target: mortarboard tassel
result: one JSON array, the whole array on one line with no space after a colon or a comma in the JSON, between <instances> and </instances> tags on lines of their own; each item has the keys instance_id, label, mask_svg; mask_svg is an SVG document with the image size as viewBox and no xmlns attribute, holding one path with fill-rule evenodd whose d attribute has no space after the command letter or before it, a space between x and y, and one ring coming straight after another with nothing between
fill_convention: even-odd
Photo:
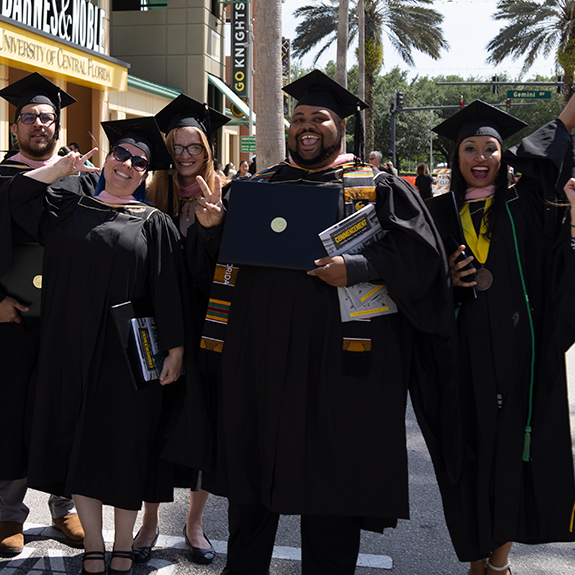
<instances>
[{"instance_id":1,"label":"mortarboard tassel","mask_svg":"<svg viewBox=\"0 0 575 575\"><path fill-rule=\"evenodd\" d=\"M522 459L525 463L526 462L530 461L530 455L531 433L532 429L529 425L525 428L524 447Z\"/></svg>"}]
</instances>

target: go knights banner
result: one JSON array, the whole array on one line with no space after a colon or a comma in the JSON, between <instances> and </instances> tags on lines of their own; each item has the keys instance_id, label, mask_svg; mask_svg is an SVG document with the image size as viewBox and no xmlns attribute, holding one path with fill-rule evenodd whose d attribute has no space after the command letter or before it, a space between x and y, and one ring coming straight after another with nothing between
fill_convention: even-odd
<instances>
[{"instance_id":1,"label":"go knights banner","mask_svg":"<svg viewBox=\"0 0 575 575\"><path fill-rule=\"evenodd\" d=\"M85 0L53 0L1 0L0 35L0 62L11 65L18 61L19 67L36 71L51 72L57 76L68 77L78 83L91 87L127 90L127 66L105 55L104 21L105 11Z\"/></svg>"}]
</instances>

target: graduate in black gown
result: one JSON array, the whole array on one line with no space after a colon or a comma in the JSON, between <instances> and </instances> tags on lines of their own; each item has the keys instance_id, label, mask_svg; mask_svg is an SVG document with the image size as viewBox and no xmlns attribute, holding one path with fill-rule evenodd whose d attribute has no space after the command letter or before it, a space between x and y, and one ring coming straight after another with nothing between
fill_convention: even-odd
<instances>
[{"instance_id":1,"label":"graduate in black gown","mask_svg":"<svg viewBox=\"0 0 575 575\"><path fill-rule=\"evenodd\" d=\"M564 354L575 339L575 331L560 341L553 335L558 328L553 278L561 276L554 259L563 209L554 206L557 188L564 179L564 159L572 154L571 132L575 124L575 103L572 99L559 118L542 127L509 152L503 153L503 140L526 124L478 100L434 129L457 143L452 165L452 186L458 202L466 242L450 258L454 286L476 290L476 298L464 296L457 309L460 355L459 388L465 447L461 479L454 485L438 474L447 524L460 561L471 561L469 575L510 574L508 555L513 541L531 544L574 540L572 517L575 493ZM508 163L523 174L516 185L508 186ZM468 258L455 263L464 249ZM471 262L476 269L463 269Z\"/></svg>"},{"instance_id":2,"label":"graduate in black gown","mask_svg":"<svg viewBox=\"0 0 575 575\"><path fill-rule=\"evenodd\" d=\"M305 211L306 197L299 185L336 187L340 196L339 220L368 204L373 204L385 236L357 254L318 259L313 271L219 263L205 327L224 328L217 333L204 332L203 352L221 357L220 395L215 472L205 477L207 489L228 497L230 530L226 575L265 575L269 569L279 514L301 514L303 574L350 574L355 571L361 528L381 530L409 516L405 427L406 390L416 377L424 383L437 418L433 423L455 424L452 345L454 325L447 264L438 236L418 193L403 180L364 164L352 154L340 153L345 119L366 104L320 72L316 70L285 89L299 101L293 113L288 137L291 159L254 175L254 207L267 197L258 193L259 181L275 184ZM337 287L367 281L385 282L398 310L366 321L342 321ZM433 425L438 445L452 436ZM234 188L231 183L230 217Z\"/></svg>"},{"instance_id":3,"label":"graduate in black gown","mask_svg":"<svg viewBox=\"0 0 575 575\"><path fill-rule=\"evenodd\" d=\"M159 347L167 353L159 379L163 386L177 380L181 372L184 338L184 314L182 286L182 265L178 235L171 219L161 212L133 198L144 183L149 170L167 166L172 161L153 117L103 123L112 147L106 159L96 198L80 197L67 189L74 178L58 179L80 170L91 171L83 162L91 156L72 152L54 164L14 178L19 193L12 196L12 217L45 246L43 293L43 318L39 363L38 388L33 418L29 468L29 484L41 490L72 495L85 529L84 573L103 573L105 569L102 527L102 503L115 506L115 543L108 574L128 573L131 569L132 528L146 488L146 470L152 457L162 405L163 387L158 383L137 391L133 385L109 307L129 301L151 304L158 329ZM44 432L48 424L54 432L49 435Z\"/></svg>"},{"instance_id":4,"label":"graduate in black gown","mask_svg":"<svg viewBox=\"0 0 575 575\"><path fill-rule=\"evenodd\" d=\"M191 311L189 320L195 325L193 332L199 334L203 323L216 261L207 244L220 245L208 237L206 242L201 242L201 252L192 251L197 244L194 237L196 233L210 234L202 225L195 226L197 201L203 195L209 197L216 186L220 189L220 177L215 174L211 142L213 134L230 120L212 108L182 93L155 115L158 126L166 135L166 144L174 160L174 170L157 170L147 190L147 200L173 218L179 232L188 276L188 294ZM178 486L191 487L188 515L183 530L185 541L191 552L191 560L200 564L209 564L214 560L216 553L203 529L203 512L209 494L201 488L201 478L195 472L183 478L178 474ZM134 541L134 559L136 563L145 563L151 558L153 546L159 535L159 502L167 501L165 497L145 499L142 526ZM186 450L209 449L209 441L204 433L192 438L192 443L184 442ZM194 386L188 401L197 404L204 403L197 395L198 387ZM194 350L199 349L199 341L193 341Z\"/></svg>"},{"instance_id":5,"label":"graduate in black gown","mask_svg":"<svg viewBox=\"0 0 575 575\"><path fill-rule=\"evenodd\" d=\"M25 304L25 296L15 288L7 295L2 284L4 274L18 265L32 253L41 261L42 249L31 235L10 219L10 209L3 210L4 217L0 222L0 363L2 370L0 381L0 405L4 406L0 424L0 502L0 553L17 554L23 550L24 540L22 529L29 511L23 502L26 492L27 459L26 430L27 408L34 394L34 376L39 348L40 320L37 309L29 309ZM0 164L0 188L20 173L55 162L59 135L61 110L74 103L75 99L39 73L35 72L0 90L0 96L15 106L14 122L11 128L19 149L16 153L7 154ZM51 495L48 501L53 525L63 532L68 542L76 546L82 544L83 533L72 499ZM80 175L79 193L91 195L97 182L97 173ZM0 203L8 198L0 192Z\"/></svg>"}]
</instances>

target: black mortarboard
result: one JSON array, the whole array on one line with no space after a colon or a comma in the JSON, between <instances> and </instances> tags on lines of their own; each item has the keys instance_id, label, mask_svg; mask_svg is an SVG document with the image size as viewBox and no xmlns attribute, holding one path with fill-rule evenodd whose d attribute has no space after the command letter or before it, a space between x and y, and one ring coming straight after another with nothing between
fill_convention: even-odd
<instances>
[{"instance_id":1,"label":"black mortarboard","mask_svg":"<svg viewBox=\"0 0 575 575\"><path fill-rule=\"evenodd\" d=\"M359 111L369 107L364 101L322 72L318 70L313 71L284 87L284 92L298 100L297 106L304 105L323 107L332 111L343 119L355 113L354 151L355 155L363 159L365 150L363 127L363 120Z\"/></svg>"},{"instance_id":2,"label":"black mortarboard","mask_svg":"<svg viewBox=\"0 0 575 575\"><path fill-rule=\"evenodd\" d=\"M8 86L0 91L0 96L12 104L16 107L16 113L15 118L17 119L22 108L29 104L47 104L53 107L57 116L56 121L56 127L54 138L58 138L60 118L60 110L76 102L76 99L39 73L35 72Z\"/></svg>"},{"instance_id":3,"label":"black mortarboard","mask_svg":"<svg viewBox=\"0 0 575 575\"><path fill-rule=\"evenodd\" d=\"M147 155L149 163L149 170L169 169L172 159L163 137L153 116L145 117L103 122L101 124L110 142L110 147L124 143L129 143L139 148Z\"/></svg>"},{"instance_id":4,"label":"black mortarboard","mask_svg":"<svg viewBox=\"0 0 575 575\"><path fill-rule=\"evenodd\" d=\"M437 126L433 128L436 133L456 142L457 147L463 139L472 136L488 135L495 137L502 145L504 140L517 132L528 124L491 105L480 100L476 100Z\"/></svg>"},{"instance_id":5,"label":"black mortarboard","mask_svg":"<svg viewBox=\"0 0 575 575\"><path fill-rule=\"evenodd\" d=\"M156 114L155 118L161 131L166 134L175 128L190 127L196 127L206 134L208 141L211 141L211 134L215 132L231 120L216 110L184 94L180 95Z\"/></svg>"},{"instance_id":6,"label":"black mortarboard","mask_svg":"<svg viewBox=\"0 0 575 575\"><path fill-rule=\"evenodd\" d=\"M283 88L284 92L298 100L298 105L307 105L324 107L334 112L342 119L368 107L368 105L351 92L329 77L319 70L314 70Z\"/></svg>"}]
</instances>

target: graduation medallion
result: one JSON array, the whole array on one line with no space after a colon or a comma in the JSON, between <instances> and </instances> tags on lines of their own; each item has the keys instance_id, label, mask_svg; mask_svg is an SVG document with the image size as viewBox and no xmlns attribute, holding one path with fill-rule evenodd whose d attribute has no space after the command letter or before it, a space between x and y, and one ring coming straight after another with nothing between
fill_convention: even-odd
<instances>
[{"instance_id":1,"label":"graduation medallion","mask_svg":"<svg viewBox=\"0 0 575 575\"><path fill-rule=\"evenodd\" d=\"M489 289L492 285L493 281L493 276L491 272L484 267L480 267L482 268L477 269L476 274L474 280L476 283L475 289L478 291L485 291Z\"/></svg>"}]
</instances>

